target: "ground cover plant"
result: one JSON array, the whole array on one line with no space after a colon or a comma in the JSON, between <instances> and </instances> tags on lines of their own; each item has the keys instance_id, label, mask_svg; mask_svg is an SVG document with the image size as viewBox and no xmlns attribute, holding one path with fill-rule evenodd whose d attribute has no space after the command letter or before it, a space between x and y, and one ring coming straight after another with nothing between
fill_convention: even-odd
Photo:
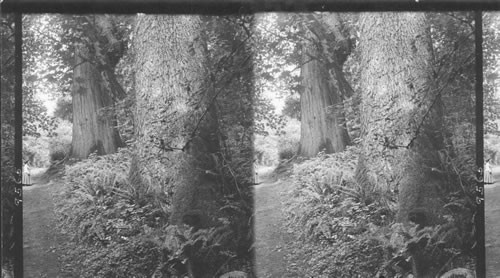
<instances>
[{"instance_id":1,"label":"ground cover plant","mask_svg":"<svg viewBox=\"0 0 500 278\"><path fill-rule=\"evenodd\" d=\"M295 165L292 178L293 188L286 204L287 223L288 231L296 238L290 244L291 253L288 258L289 272L301 277L375 277L380 274L386 277L399 277L413 272L410 260L415 251L425 255L426 261L420 262L430 268L437 269L441 274L459 267L468 267L470 271L474 269L474 224L471 220L474 209L472 189L473 181L473 174L465 168L471 161L467 156L453 157L446 156L444 161L448 177L447 184L454 187L454 194L446 197L447 214L443 217L447 220L440 225L423 228L414 223L408 227L396 222L395 218L397 210L397 194L393 192L380 193L375 186L368 186L356 178L361 175L355 171L360 149L356 147L349 147L345 152L330 154L319 153L317 157Z\"/></svg>"}]
</instances>

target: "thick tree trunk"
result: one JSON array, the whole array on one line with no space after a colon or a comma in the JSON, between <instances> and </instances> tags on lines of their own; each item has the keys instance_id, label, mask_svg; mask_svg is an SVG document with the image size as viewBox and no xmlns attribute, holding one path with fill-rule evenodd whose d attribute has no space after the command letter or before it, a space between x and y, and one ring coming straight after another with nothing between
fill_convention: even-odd
<instances>
[{"instance_id":1,"label":"thick tree trunk","mask_svg":"<svg viewBox=\"0 0 500 278\"><path fill-rule=\"evenodd\" d=\"M214 220L216 210L214 201L215 183L211 173L215 166L211 154L218 152L219 148L215 132L216 124L214 107L209 105L212 91L204 88L206 53L201 39L202 24L199 16L138 16L134 37L136 78L136 145L139 170L142 177L152 185L159 186L164 190L173 194L170 222L174 224L181 224L186 216L197 219L200 227L209 227Z\"/></svg>"},{"instance_id":2,"label":"thick tree trunk","mask_svg":"<svg viewBox=\"0 0 500 278\"><path fill-rule=\"evenodd\" d=\"M114 118L104 117L99 115L100 109L109 106L113 104L112 98L104 85L101 76L95 66L86 60L89 56L89 52L85 45L76 45L75 56L75 65L73 76L73 93L72 91L73 116L72 157L81 159L85 158L91 153L95 151L100 155L114 153L121 144L120 138L115 126L115 122Z\"/></svg>"},{"instance_id":3,"label":"thick tree trunk","mask_svg":"<svg viewBox=\"0 0 500 278\"><path fill-rule=\"evenodd\" d=\"M303 44L301 74L304 91L300 94L301 116L301 135L299 155L306 157L312 157L323 150L327 153L342 152L349 143L349 138L346 127L341 96L350 95L352 90L342 74L342 65L349 50L345 40L340 31L340 25L335 14L327 15L334 23L325 28L323 21L314 21L310 25L310 41ZM331 45L321 44L322 40Z\"/></svg>"},{"instance_id":4,"label":"thick tree trunk","mask_svg":"<svg viewBox=\"0 0 500 278\"><path fill-rule=\"evenodd\" d=\"M169 221L172 225L188 224L197 228L228 226L221 219L230 219L232 247L240 257L247 257L250 245L243 240L250 234L248 226L252 204L249 185L252 181L253 135L253 91L251 57L248 46L241 43L240 37L245 32L237 32L236 23L218 18L202 20L201 16L137 16L134 33L136 96L136 149L131 171L132 176L141 176L134 182L144 182L171 195L171 211ZM220 258L190 258L194 277L212 277L219 267L206 262L217 262ZM250 208L249 216L242 216L244 209L228 216L222 209L223 197L235 204ZM221 53L233 53L221 64ZM218 68L209 74L207 70L210 66ZM209 34L211 44L206 44ZM232 263L226 260L224 264ZM214 61L208 60L215 57Z\"/></svg>"},{"instance_id":5,"label":"thick tree trunk","mask_svg":"<svg viewBox=\"0 0 500 278\"><path fill-rule=\"evenodd\" d=\"M424 13L384 13L382 14L364 14L361 19L361 36L362 74L361 78L362 94L362 128L361 132L363 156L360 160L358 171L370 182L374 183L382 190L399 189L399 208L396 220L402 223L413 222L422 226L427 226L439 223L443 205L441 198L444 192L440 190L440 174L432 169L439 169L440 162L438 152L443 146L441 133L442 117L440 97L432 84L431 76L432 52L428 27ZM414 253L415 277L434 277L434 270L426 267L425 259Z\"/></svg>"}]
</instances>

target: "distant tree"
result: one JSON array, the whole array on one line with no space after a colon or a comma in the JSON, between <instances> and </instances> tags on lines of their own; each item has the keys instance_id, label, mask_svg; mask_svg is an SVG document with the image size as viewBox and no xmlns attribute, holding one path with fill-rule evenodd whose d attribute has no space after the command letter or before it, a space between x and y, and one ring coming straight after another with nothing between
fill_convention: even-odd
<instances>
[{"instance_id":1,"label":"distant tree","mask_svg":"<svg viewBox=\"0 0 500 278\"><path fill-rule=\"evenodd\" d=\"M67 118L70 110L72 111L73 129L72 156L78 158L86 158L90 152L96 151L100 154L111 153L122 144L116 128L116 118L114 114L107 114L102 111L112 106L116 101L125 97L126 93L117 80L115 68L126 49L125 34L124 20L116 21L117 16L101 15L80 15L76 16L56 15L30 15L26 22L26 64L25 79L32 88L37 88L38 94L43 92L54 99L72 96L72 108L65 111L57 109L56 113L64 112L61 116Z\"/></svg>"},{"instance_id":2,"label":"distant tree","mask_svg":"<svg viewBox=\"0 0 500 278\"><path fill-rule=\"evenodd\" d=\"M344 111L342 100L352 95L352 89L345 79L342 70L342 66L351 50L348 38L344 36L341 23L338 15L333 14L309 15L304 18L309 21L305 25L307 29L305 39L302 44L301 71L301 84L303 89L300 93L301 113L301 138L299 150L299 156L312 157L324 149L326 153L341 152L350 142L346 127Z\"/></svg>"},{"instance_id":3,"label":"distant tree","mask_svg":"<svg viewBox=\"0 0 500 278\"><path fill-rule=\"evenodd\" d=\"M283 113L300 113L301 125L301 140L299 154L306 157L315 156L319 151L324 150L328 153L342 151L345 147L350 142L346 127L343 102L353 94L352 89L344 77L343 65L351 50L351 43L342 19L336 14L332 13L323 13L319 14L285 14L267 18L262 16L262 23L258 30L260 43L257 47L257 59L261 61L257 67L258 77L266 80L264 88L267 90L282 91L284 95L300 94L300 107L292 106L293 102L289 102L289 106L285 106Z\"/></svg>"},{"instance_id":4,"label":"distant tree","mask_svg":"<svg viewBox=\"0 0 500 278\"><path fill-rule=\"evenodd\" d=\"M117 32L111 17L106 15L81 16L84 39L75 43L74 50L73 86L72 90L73 118L73 136L71 156L77 158L85 158L92 152L96 151L101 155L115 152L122 143L116 125L116 119L113 115L109 117L103 117L101 110L106 107L112 106L116 99L124 98L126 94L121 86L117 81L114 71L116 65L124 52L124 43Z\"/></svg>"}]
</instances>

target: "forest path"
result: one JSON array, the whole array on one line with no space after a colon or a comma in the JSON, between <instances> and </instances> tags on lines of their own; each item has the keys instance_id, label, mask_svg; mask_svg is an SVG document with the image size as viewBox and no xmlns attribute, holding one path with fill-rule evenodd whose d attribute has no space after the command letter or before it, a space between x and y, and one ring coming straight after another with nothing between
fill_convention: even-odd
<instances>
[{"instance_id":1,"label":"forest path","mask_svg":"<svg viewBox=\"0 0 500 278\"><path fill-rule=\"evenodd\" d=\"M52 183L54 182L42 183L40 180L41 171L32 171L32 183L35 185L23 187L23 235L24 269L24 278L36 278L45 277L49 278L66 277L61 274L59 261L60 245L62 236L58 232L56 225L56 218L54 212L54 207L53 194L60 190L62 186L61 182Z\"/></svg>"},{"instance_id":2,"label":"forest path","mask_svg":"<svg viewBox=\"0 0 500 278\"><path fill-rule=\"evenodd\" d=\"M260 183L255 188L255 239L256 273L258 278L283 277L288 277L286 273L286 254L287 256L286 244L288 237L284 224L284 216L282 203L286 192L289 188L286 181L274 181L267 177L265 173L258 173L261 178Z\"/></svg>"},{"instance_id":3,"label":"forest path","mask_svg":"<svg viewBox=\"0 0 500 278\"><path fill-rule=\"evenodd\" d=\"M486 261L486 270L487 278L500 278L500 166L495 166L493 169L493 176L494 184L485 185L485 231Z\"/></svg>"}]
</instances>

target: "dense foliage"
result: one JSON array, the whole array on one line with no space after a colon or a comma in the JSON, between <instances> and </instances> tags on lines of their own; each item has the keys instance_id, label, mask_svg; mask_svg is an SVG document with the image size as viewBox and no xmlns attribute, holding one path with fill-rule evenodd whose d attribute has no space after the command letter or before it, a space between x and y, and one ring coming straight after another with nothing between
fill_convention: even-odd
<instances>
[{"instance_id":1,"label":"dense foliage","mask_svg":"<svg viewBox=\"0 0 500 278\"><path fill-rule=\"evenodd\" d=\"M166 207L162 206L162 201L167 198L160 192L156 192L152 189L131 183L127 176L130 166L130 152L123 148L119 153L101 157L91 155L89 159L66 167L65 178L66 187L59 197L58 213L61 219L60 228L77 241L85 244L86 248L77 248L70 260L76 259L81 261L81 269L88 269L87 277L121 277L127 273L134 275L150 276L158 263L158 256L151 241L153 228L157 228L164 224ZM103 257L110 263L106 265L100 264Z\"/></svg>"},{"instance_id":2,"label":"dense foliage","mask_svg":"<svg viewBox=\"0 0 500 278\"><path fill-rule=\"evenodd\" d=\"M475 180L473 169L475 164L474 67L474 43L472 14L466 13L429 14L435 59L435 82L444 105L444 147L438 150L439 164L434 170L440 179L440 192L452 192L441 196L445 205L444 222L437 226L422 228L417 225L408 227L396 222L395 217L398 208L397 191L382 193L376 190L377 184L363 181L363 168L358 168L359 144L355 145L340 153L327 155L321 153L315 158L295 165L292 178L293 190L286 205L288 231L295 238L290 243L291 254L288 259L289 273L302 277L373 277L377 274L387 277L403 277L412 271L410 262L412 254L419 253L425 260L422 265L441 274L452 269L463 267L474 270L475 232L473 220L475 212L474 192ZM354 49L343 68L356 94L344 103L349 131L356 138L359 134L359 71L360 52ZM356 17L352 17L348 27L356 34Z\"/></svg>"},{"instance_id":3,"label":"dense foliage","mask_svg":"<svg viewBox=\"0 0 500 278\"><path fill-rule=\"evenodd\" d=\"M500 107L499 82L500 52L497 46L500 42L500 38L499 13L485 13L483 17L483 28L484 32L483 39L484 67L484 104L483 108L484 118L484 126L485 138L484 136L485 159L491 159L494 164L500 164L500 146L499 142L500 138L499 130Z\"/></svg>"},{"instance_id":4,"label":"dense foliage","mask_svg":"<svg viewBox=\"0 0 500 278\"><path fill-rule=\"evenodd\" d=\"M411 272L411 267L408 263L410 249L418 248L427 255L429 267L440 269L442 273L447 270L465 266L474 269L474 247L475 237L472 219L474 208L472 190L474 183L472 174L465 169L471 157L463 156L452 158L443 153L443 164L446 168L447 178L444 185L453 187L454 194L446 197L448 211L446 224L421 230L415 225L408 229L394 221L397 207L397 194L382 194L374 188L367 188L358 184L355 179L358 147L351 147L344 152L330 155L320 154L315 158L296 166L293 173L293 190L286 205L288 231L295 237L290 247L293 251L288 260L290 266L288 271L302 277L372 277L377 273L393 277Z\"/></svg>"},{"instance_id":5,"label":"dense foliage","mask_svg":"<svg viewBox=\"0 0 500 278\"><path fill-rule=\"evenodd\" d=\"M180 278L190 268L185 263L188 258L192 261L203 261L207 268L188 271L209 271L221 274L231 269L234 264L244 265L245 261L235 261L240 245L235 228L244 229L244 227L234 227L234 218L238 219L237 211L241 210L238 203L227 199L223 210L227 212L227 217L221 220L222 226L214 228L195 230L188 226L173 226L168 223L168 217L170 213L170 197L156 186L145 183L134 183L138 178L129 176L131 164L131 151L122 148L118 153L104 156L91 155L89 159L66 167L64 180L67 185L58 198L58 214L60 218L60 228L69 236L79 243L79 247L71 251L65 263L79 271L83 269L88 270L79 277L122 277L131 275L137 277L150 277L154 274Z\"/></svg>"},{"instance_id":6,"label":"dense foliage","mask_svg":"<svg viewBox=\"0 0 500 278\"><path fill-rule=\"evenodd\" d=\"M183 277L187 275L220 275L236 269L252 273L252 220L253 204L250 184L253 182L252 169L253 139L253 90L251 56L248 43L252 21L252 16L236 17L203 17L207 30L204 36L208 57L206 82L210 93L215 92L210 100L207 91L192 92L206 98L212 113L216 113L218 121L214 135L219 141L218 151L206 157L212 166L205 178L215 179L218 199L211 200L218 213L213 226L201 229L188 218L184 221L187 225L173 225L171 218L174 203L172 181L186 173L178 173L178 168L165 167L165 156L156 154L162 163L140 169L134 147L136 136L134 112L136 108L134 73L134 51L129 51L121 58L116 67L117 77L127 96L116 100L115 104L99 111L103 117L116 116L120 134L128 145L115 154L100 156L95 154L73 165L67 165L64 174L65 190L58 199L58 214L60 218L60 227L71 238L75 247L65 258L67 271L87 277L150 277L154 275L161 277ZM66 133L67 129L56 130L57 135L50 145L51 160L57 164L67 157L68 147ZM190 126L184 126L189 132L189 141L194 140L198 132L206 132L204 113L200 110L187 117L194 119ZM60 101L55 115L65 119L71 112L66 101ZM151 137L151 142L159 144L162 152L179 151L169 149L159 138ZM122 43L126 45L131 43L132 33ZM201 160L196 166L207 166ZM150 114L162 111L148 110Z\"/></svg>"},{"instance_id":7,"label":"dense foliage","mask_svg":"<svg viewBox=\"0 0 500 278\"><path fill-rule=\"evenodd\" d=\"M0 182L1 186L1 205L2 221L1 225L2 245L2 267L12 258L13 234L13 229L11 220L14 212L14 175L15 171L14 164L14 129L15 125L14 118L14 25L14 15L2 13L0 18L1 50L1 72L0 76L1 80L1 99L0 103L1 107L0 111L1 129L1 162L1 178Z\"/></svg>"},{"instance_id":8,"label":"dense foliage","mask_svg":"<svg viewBox=\"0 0 500 278\"><path fill-rule=\"evenodd\" d=\"M499 62L500 56L500 51L497 46L500 42L500 38L499 13L485 13L483 16L483 42L484 64L484 125L485 133L498 135L499 130L498 123L500 116L500 102L498 92L498 82L499 76L498 71L500 66Z\"/></svg>"}]
</instances>

